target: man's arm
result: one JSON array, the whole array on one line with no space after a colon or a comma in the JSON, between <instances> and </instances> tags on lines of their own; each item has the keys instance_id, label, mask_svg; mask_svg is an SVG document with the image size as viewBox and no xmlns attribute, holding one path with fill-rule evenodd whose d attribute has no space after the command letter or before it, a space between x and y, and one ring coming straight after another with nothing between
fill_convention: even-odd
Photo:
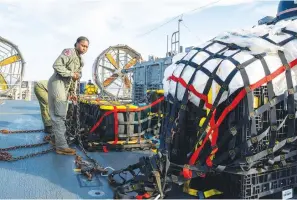
<instances>
[{"instance_id":1,"label":"man's arm","mask_svg":"<svg viewBox=\"0 0 297 200\"><path fill-rule=\"evenodd\" d=\"M71 60L71 56L73 52L69 49L65 49L57 59L54 64L53 67L56 72L63 77L73 77L74 73L73 73L69 70L66 68L66 64Z\"/></svg>"}]
</instances>

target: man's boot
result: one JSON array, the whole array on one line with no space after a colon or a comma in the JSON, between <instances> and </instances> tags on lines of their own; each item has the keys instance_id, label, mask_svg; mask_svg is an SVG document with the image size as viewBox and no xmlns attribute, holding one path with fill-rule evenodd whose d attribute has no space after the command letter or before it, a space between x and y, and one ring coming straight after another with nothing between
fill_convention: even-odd
<instances>
[{"instance_id":1,"label":"man's boot","mask_svg":"<svg viewBox=\"0 0 297 200\"><path fill-rule=\"evenodd\" d=\"M45 126L44 131L45 133L50 134L51 134L52 130L52 126Z\"/></svg>"},{"instance_id":2,"label":"man's boot","mask_svg":"<svg viewBox=\"0 0 297 200\"><path fill-rule=\"evenodd\" d=\"M58 154L67 155L75 155L76 154L76 150L71 148L59 148L57 149L56 150L57 155Z\"/></svg>"}]
</instances>

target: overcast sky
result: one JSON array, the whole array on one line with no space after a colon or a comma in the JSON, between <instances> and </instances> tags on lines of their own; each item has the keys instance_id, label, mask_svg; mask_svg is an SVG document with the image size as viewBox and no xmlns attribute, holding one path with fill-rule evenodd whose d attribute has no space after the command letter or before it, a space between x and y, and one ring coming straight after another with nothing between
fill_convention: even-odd
<instances>
[{"instance_id":1,"label":"overcast sky","mask_svg":"<svg viewBox=\"0 0 297 200\"><path fill-rule=\"evenodd\" d=\"M181 43L183 47L193 46L210 39L224 31L255 26L258 20L266 15L275 16L277 9L278 1L234 0L223 0L202 9L197 9L202 6L219 0L120 0L0 0L0 36L10 40L18 46L26 60L25 80L37 80L48 79L53 73L52 64L64 48L72 48L77 37L83 35L90 39L89 51L84 55L85 65L83 72L83 81L92 78L92 66L95 59L102 51L110 46L120 44L125 44L140 52L145 60L151 54L160 57L164 57L166 53L166 37L176 31L178 18L162 26L161 25L182 13L183 22L181 26Z\"/></svg>"}]
</instances>

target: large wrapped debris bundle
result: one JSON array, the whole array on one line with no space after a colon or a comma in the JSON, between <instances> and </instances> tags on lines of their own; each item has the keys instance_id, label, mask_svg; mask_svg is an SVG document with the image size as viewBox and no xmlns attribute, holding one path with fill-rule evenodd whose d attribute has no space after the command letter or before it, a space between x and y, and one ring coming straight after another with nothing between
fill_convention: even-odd
<instances>
[{"instance_id":1,"label":"large wrapped debris bundle","mask_svg":"<svg viewBox=\"0 0 297 200\"><path fill-rule=\"evenodd\" d=\"M170 161L182 164L188 163L206 172L210 169L221 170L228 168L237 168L246 170L258 165L272 165L281 161L280 157L292 157L296 154L294 145L296 140L294 95L296 90L296 72L297 56L295 35L297 30L297 21L292 21L280 22L277 26L271 25L264 25L255 27L247 31L229 32L214 39L204 45L193 49L184 57L168 68L165 72L164 83L165 95L169 102L167 110L169 114L165 123L166 130L162 133L164 137L164 146L170 153ZM186 128L189 120L195 125L191 131Z\"/></svg>"},{"instance_id":2,"label":"large wrapped debris bundle","mask_svg":"<svg viewBox=\"0 0 297 200\"><path fill-rule=\"evenodd\" d=\"M164 186L169 182L184 183L191 179L226 174L233 174L241 188L238 194L237 198L258 198L267 194L284 190L283 186L290 187L295 187L297 183L290 180L296 178L291 174L285 177L285 184L266 184L274 181L278 182L275 177L268 175L269 171L274 170L276 174L281 174L282 170L294 172L297 153L296 142L296 112L295 101L297 82L297 20L290 20L268 25L264 24L245 30L224 33L202 45L194 48L188 53L165 70L163 83L166 102L165 116L160 133L161 141L160 153L169 159L159 159L155 156L151 158L152 162L157 160L163 168L159 171L162 177L161 181ZM157 179L151 180L147 178L137 192L155 194L149 190L157 191ZM251 180L260 181L256 189L248 194L242 188L247 185L251 189L252 185ZM260 172L266 173L266 180L261 179ZM119 191L127 186L118 187ZM171 161L168 167L166 160ZM158 170L156 166L153 170ZM248 181L243 183L241 180Z\"/></svg>"}]
</instances>

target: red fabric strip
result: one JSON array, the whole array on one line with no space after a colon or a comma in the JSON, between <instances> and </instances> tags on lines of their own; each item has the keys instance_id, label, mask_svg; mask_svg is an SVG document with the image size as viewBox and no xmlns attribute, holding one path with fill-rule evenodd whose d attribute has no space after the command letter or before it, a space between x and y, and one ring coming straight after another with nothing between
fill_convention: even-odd
<instances>
[{"instance_id":1,"label":"red fabric strip","mask_svg":"<svg viewBox=\"0 0 297 200\"><path fill-rule=\"evenodd\" d=\"M118 107L114 106L114 129L115 139L113 143L113 144L117 144L118 140L118 115L117 108Z\"/></svg>"}]
</instances>

